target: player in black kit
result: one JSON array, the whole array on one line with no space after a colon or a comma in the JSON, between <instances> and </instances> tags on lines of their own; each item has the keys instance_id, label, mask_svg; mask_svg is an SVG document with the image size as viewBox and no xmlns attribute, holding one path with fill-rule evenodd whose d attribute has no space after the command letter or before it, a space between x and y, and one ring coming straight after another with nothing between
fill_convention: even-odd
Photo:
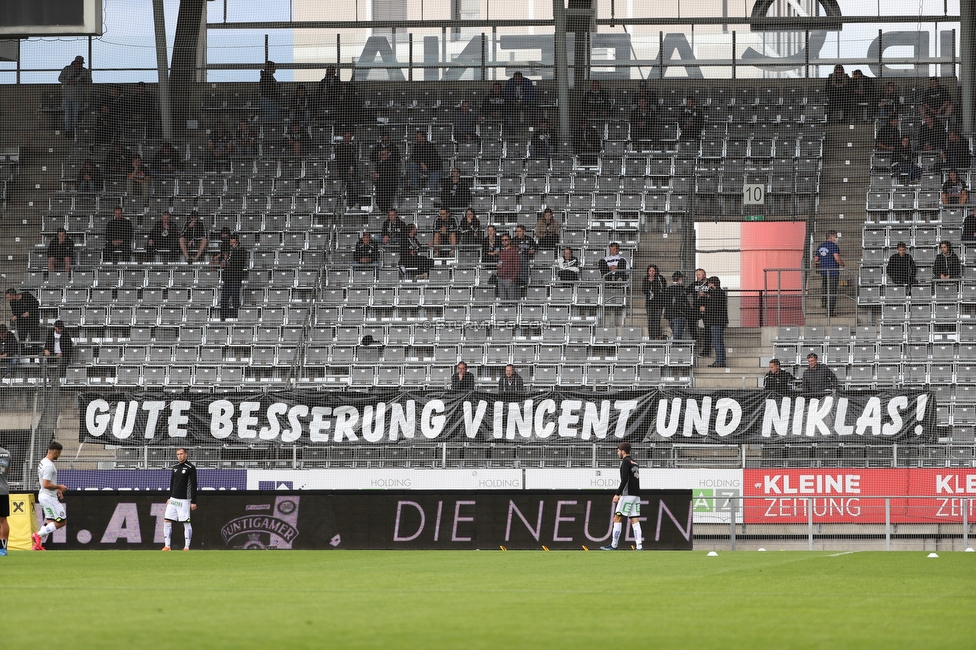
<instances>
[{"instance_id":1,"label":"player in black kit","mask_svg":"<svg viewBox=\"0 0 976 650\"><path fill-rule=\"evenodd\" d=\"M189 550L192 533L192 527L190 521L190 512L196 510L197 479L195 466L187 460L188 454L184 448L179 448L176 452L178 462L172 469L170 491L170 496L167 502L164 518L164 535L165 545L162 550L167 551L171 550L172 529L174 521L183 522L185 538L184 551Z\"/></svg>"},{"instance_id":2,"label":"player in black kit","mask_svg":"<svg viewBox=\"0 0 976 650\"><path fill-rule=\"evenodd\" d=\"M617 451L618 457L622 460L620 468L621 483L613 499L615 510L611 545L601 547L601 550L617 550L622 531L624 519L629 517L636 543L636 550L642 550L643 537L639 519L640 515L640 497L639 470L638 466L631 456L631 445L627 442L621 442L618 446Z\"/></svg>"}]
</instances>

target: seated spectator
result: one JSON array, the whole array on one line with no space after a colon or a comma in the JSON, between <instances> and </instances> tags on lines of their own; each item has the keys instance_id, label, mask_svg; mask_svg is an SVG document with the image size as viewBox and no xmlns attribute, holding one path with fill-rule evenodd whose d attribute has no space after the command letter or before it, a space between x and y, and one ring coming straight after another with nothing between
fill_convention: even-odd
<instances>
[{"instance_id":1,"label":"seated spectator","mask_svg":"<svg viewBox=\"0 0 976 650\"><path fill-rule=\"evenodd\" d=\"M399 167L392 158L389 149L385 148L380 151L380 160L374 165L373 176L376 204L381 211L387 212L394 207L399 187Z\"/></svg>"},{"instance_id":2,"label":"seated spectator","mask_svg":"<svg viewBox=\"0 0 976 650\"><path fill-rule=\"evenodd\" d=\"M418 131L415 136L415 143L412 149L410 162L408 166L409 182L412 189L417 190L427 187L434 191L438 191L443 165L437 146L427 140L426 132Z\"/></svg>"},{"instance_id":3,"label":"seated spectator","mask_svg":"<svg viewBox=\"0 0 976 650\"><path fill-rule=\"evenodd\" d=\"M963 205L967 203L968 199L968 190L965 181L960 177L957 169L951 169L948 174L946 181L942 184L941 201L943 205Z\"/></svg>"},{"instance_id":4,"label":"seated spectator","mask_svg":"<svg viewBox=\"0 0 976 650\"><path fill-rule=\"evenodd\" d=\"M590 90L586 92L583 98L583 112L586 119L592 121L605 121L609 116L612 105L611 99L606 91L601 88L601 83L597 80L592 80Z\"/></svg>"},{"instance_id":5,"label":"seated spectator","mask_svg":"<svg viewBox=\"0 0 976 650\"><path fill-rule=\"evenodd\" d=\"M55 321L52 329L48 331L43 350L43 354L48 367L52 364L56 367L59 377L64 377L66 373L66 368L72 363L74 350L72 339L66 331L63 321L59 319Z\"/></svg>"},{"instance_id":6,"label":"seated spectator","mask_svg":"<svg viewBox=\"0 0 976 650\"><path fill-rule=\"evenodd\" d=\"M834 67L834 72L828 76L825 86L828 102L828 122L833 113L838 113L838 121L854 122L852 106L853 96L851 80L845 71L843 66L838 64Z\"/></svg>"},{"instance_id":7,"label":"seated spectator","mask_svg":"<svg viewBox=\"0 0 976 650\"><path fill-rule=\"evenodd\" d=\"M872 79L864 76L861 70L857 69L852 72L851 87L852 94L851 121L855 121L853 114L858 107L864 106L865 116L869 107L873 106L875 100L874 93L875 95L874 83Z\"/></svg>"},{"instance_id":8,"label":"seated spectator","mask_svg":"<svg viewBox=\"0 0 976 650\"><path fill-rule=\"evenodd\" d=\"M897 252L889 258L886 268L886 274L892 284L906 286L910 288L915 282L918 269L913 257L907 251L907 246L905 242L901 241L896 245Z\"/></svg>"},{"instance_id":9,"label":"seated spectator","mask_svg":"<svg viewBox=\"0 0 976 650\"><path fill-rule=\"evenodd\" d=\"M292 122L283 137L283 149L289 155L299 158L303 157L308 154L311 144L311 140L306 128L296 122Z\"/></svg>"},{"instance_id":10,"label":"seated spectator","mask_svg":"<svg viewBox=\"0 0 976 650\"><path fill-rule=\"evenodd\" d=\"M149 92L144 81L140 81L136 84L134 94L128 98L129 120L143 123L147 125L147 130L150 134L154 129L156 124L156 102Z\"/></svg>"},{"instance_id":11,"label":"seated spectator","mask_svg":"<svg viewBox=\"0 0 976 650\"><path fill-rule=\"evenodd\" d=\"M543 119L534 131L531 138L529 147L530 157L541 159L550 159L555 151L555 147L553 134L549 127L547 120Z\"/></svg>"},{"instance_id":12,"label":"seated spectator","mask_svg":"<svg viewBox=\"0 0 976 650\"><path fill-rule=\"evenodd\" d=\"M680 135L681 140L686 141L695 141L699 140L704 129L705 121L704 115L697 106L694 97L689 95L685 99L685 103L683 108L679 117Z\"/></svg>"},{"instance_id":13,"label":"seated spectator","mask_svg":"<svg viewBox=\"0 0 976 650\"><path fill-rule=\"evenodd\" d=\"M47 267L49 272L62 270L70 272L74 261L74 241L69 237L65 228L62 227L57 230L56 234L50 241L47 251Z\"/></svg>"},{"instance_id":14,"label":"seated spectator","mask_svg":"<svg viewBox=\"0 0 976 650\"><path fill-rule=\"evenodd\" d=\"M559 221L555 219L553 212L550 208L546 208L540 216L539 216L535 230L535 235L539 248L554 250L558 245L560 238L560 225Z\"/></svg>"},{"instance_id":15,"label":"seated spectator","mask_svg":"<svg viewBox=\"0 0 976 650\"><path fill-rule=\"evenodd\" d=\"M11 288L6 291L6 297L11 316L10 321L16 330L19 342L40 340L40 307L36 298L28 292Z\"/></svg>"},{"instance_id":16,"label":"seated spectator","mask_svg":"<svg viewBox=\"0 0 976 650\"><path fill-rule=\"evenodd\" d=\"M500 395L514 399L521 399L525 396L524 382L521 376L515 370L513 364L509 364L505 366L504 374L499 378L498 387L498 391Z\"/></svg>"},{"instance_id":17,"label":"seated spectator","mask_svg":"<svg viewBox=\"0 0 976 650\"><path fill-rule=\"evenodd\" d=\"M171 177L181 172L182 157L176 150L170 142L163 142L160 149L154 156L152 162L152 168L157 176L167 176Z\"/></svg>"},{"instance_id":18,"label":"seated spectator","mask_svg":"<svg viewBox=\"0 0 976 650\"><path fill-rule=\"evenodd\" d=\"M128 100L123 94L121 85L113 84L109 86L108 95L103 98L102 104L109 106L109 111L113 116L117 123L121 124L128 119L130 111Z\"/></svg>"},{"instance_id":19,"label":"seated spectator","mask_svg":"<svg viewBox=\"0 0 976 650\"><path fill-rule=\"evenodd\" d=\"M104 188L101 173L90 158L86 158L82 163L77 176L76 187L78 194L100 194Z\"/></svg>"},{"instance_id":20,"label":"seated spectator","mask_svg":"<svg viewBox=\"0 0 976 650\"><path fill-rule=\"evenodd\" d=\"M164 211L161 215L160 219L152 228L147 238L145 250L147 261L154 261L156 257L165 262L173 262L179 259L181 249L179 235L175 224L169 211Z\"/></svg>"},{"instance_id":21,"label":"seated spectator","mask_svg":"<svg viewBox=\"0 0 976 650\"><path fill-rule=\"evenodd\" d=\"M930 114L924 118L924 122L920 128L919 141L921 147L924 152L941 154L946 149L946 132L943 124L936 124L934 119Z\"/></svg>"},{"instance_id":22,"label":"seated spectator","mask_svg":"<svg viewBox=\"0 0 976 650\"><path fill-rule=\"evenodd\" d=\"M642 79L639 83L637 92L632 96L632 108L638 107L642 98L646 100L649 108L656 112L659 104L659 98L657 94L653 89L649 89L648 82Z\"/></svg>"},{"instance_id":23,"label":"seated spectator","mask_svg":"<svg viewBox=\"0 0 976 650\"><path fill-rule=\"evenodd\" d=\"M376 143L370 151L369 156L370 162L375 164L379 162L381 155L381 151L385 148L389 150L391 158L399 169L402 162L402 156L401 151L398 145L392 141L389 131L384 131Z\"/></svg>"},{"instance_id":24,"label":"seated spectator","mask_svg":"<svg viewBox=\"0 0 976 650\"><path fill-rule=\"evenodd\" d=\"M464 209L471 205L471 179L462 176L459 168L454 167L451 171L449 180L443 184L440 197L441 205L452 210L457 210Z\"/></svg>"},{"instance_id":25,"label":"seated spectator","mask_svg":"<svg viewBox=\"0 0 976 650\"><path fill-rule=\"evenodd\" d=\"M876 140L876 148L880 151L892 153L899 144L902 139L899 127L899 120L897 115L892 114L885 125L878 129Z\"/></svg>"},{"instance_id":26,"label":"seated spectator","mask_svg":"<svg viewBox=\"0 0 976 650\"><path fill-rule=\"evenodd\" d=\"M556 262L556 269L558 278L563 282L577 282L579 279L582 263L575 255L572 248L565 246L562 250L562 254Z\"/></svg>"},{"instance_id":27,"label":"seated spectator","mask_svg":"<svg viewBox=\"0 0 976 650\"><path fill-rule=\"evenodd\" d=\"M944 166L957 169L968 169L971 164L971 156L968 139L963 139L957 130L951 129L949 132L949 137L946 149L941 158L938 172Z\"/></svg>"},{"instance_id":28,"label":"seated spectator","mask_svg":"<svg viewBox=\"0 0 976 650\"><path fill-rule=\"evenodd\" d=\"M353 257L355 261L354 266L361 268L371 268L377 271L382 265L382 255L380 247L373 241L370 232L364 232L361 239L355 246Z\"/></svg>"},{"instance_id":29,"label":"seated spectator","mask_svg":"<svg viewBox=\"0 0 976 650\"><path fill-rule=\"evenodd\" d=\"M911 142L908 136L904 136L892 152L892 165L894 173L905 178L910 183L914 183L921 177L922 171L921 167L916 163L916 155L911 146Z\"/></svg>"},{"instance_id":30,"label":"seated spectator","mask_svg":"<svg viewBox=\"0 0 976 650\"><path fill-rule=\"evenodd\" d=\"M965 218L962 227L962 231L961 240L964 242L976 242L976 211L969 212Z\"/></svg>"},{"instance_id":31,"label":"seated spectator","mask_svg":"<svg viewBox=\"0 0 976 650\"><path fill-rule=\"evenodd\" d=\"M305 124L309 123L312 119L312 114L313 106L311 98L303 84L297 86L295 93L291 99L288 106L288 117L290 121Z\"/></svg>"},{"instance_id":32,"label":"seated spectator","mask_svg":"<svg viewBox=\"0 0 976 650\"><path fill-rule=\"evenodd\" d=\"M113 208L113 219L108 222L104 233L105 247L103 253L103 261L108 263L117 262L127 262L131 260L132 247L134 235L133 225L129 219L123 215L123 210L119 205Z\"/></svg>"},{"instance_id":33,"label":"seated spectator","mask_svg":"<svg viewBox=\"0 0 976 650\"><path fill-rule=\"evenodd\" d=\"M482 242L481 223L474 210L468 207L458 229L459 235L459 242L465 246L480 246Z\"/></svg>"},{"instance_id":34,"label":"seated spectator","mask_svg":"<svg viewBox=\"0 0 976 650\"><path fill-rule=\"evenodd\" d=\"M765 389L780 394L787 394L793 391L795 382L795 378L789 373L781 369L780 359L774 358L769 361L769 371L765 376L763 385Z\"/></svg>"},{"instance_id":35,"label":"seated spectator","mask_svg":"<svg viewBox=\"0 0 976 650\"><path fill-rule=\"evenodd\" d=\"M501 83L496 81L493 85L491 91L486 95L481 108L481 113L484 119L502 122L508 126L512 125L506 98Z\"/></svg>"},{"instance_id":36,"label":"seated spectator","mask_svg":"<svg viewBox=\"0 0 976 650\"><path fill-rule=\"evenodd\" d=\"M21 353L21 347L16 335L9 331L6 325L0 323L0 373L4 376L8 376L17 364Z\"/></svg>"},{"instance_id":37,"label":"seated spectator","mask_svg":"<svg viewBox=\"0 0 976 650\"><path fill-rule=\"evenodd\" d=\"M395 248L399 248L407 237L409 232L409 227L399 216L396 209L390 209L388 212L388 218L384 222L381 229L381 241L384 246L390 246Z\"/></svg>"},{"instance_id":38,"label":"seated spectator","mask_svg":"<svg viewBox=\"0 0 976 650\"><path fill-rule=\"evenodd\" d=\"M933 264L932 271L933 280L949 280L960 279L962 274L962 269L961 262L957 254L953 252L951 243L944 239L939 246L940 251Z\"/></svg>"},{"instance_id":39,"label":"seated spectator","mask_svg":"<svg viewBox=\"0 0 976 650\"><path fill-rule=\"evenodd\" d=\"M501 247L497 254L498 264L496 275L497 281L497 297L500 302L510 303L518 300L519 296L518 282L521 271L521 261L519 253L510 236L506 234L501 236Z\"/></svg>"},{"instance_id":40,"label":"seated spectator","mask_svg":"<svg viewBox=\"0 0 976 650\"><path fill-rule=\"evenodd\" d=\"M104 177L114 180L121 180L125 178L131 166L133 155L128 149L124 147L118 142L114 142L100 165L100 169Z\"/></svg>"},{"instance_id":41,"label":"seated spectator","mask_svg":"<svg viewBox=\"0 0 976 650\"><path fill-rule=\"evenodd\" d=\"M187 222L183 228L178 241L180 250L186 263L191 264L205 259L204 255L209 242L207 235L207 230L201 220L197 210L193 210Z\"/></svg>"},{"instance_id":42,"label":"seated spectator","mask_svg":"<svg viewBox=\"0 0 976 650\"><path fill-rule=\"evenodd\" d=\"M954 108L949 91L939 83L938 77L930 77L929 84L924 93L922 103L919 108L923 118L932 117L946 118L952 116Z\"/></svg>"},{"instance_id":43,"label":"seated spectator","mask_svg":"<svg viewBox=\"0 0 976 650\"><path fill-rule=\"evenodd\" d=\"M490 224L486 229L486 234L482 242L482 262L490 265L498 263L498 254L501 249L501 236L497 234L496 227Z\"/></svg>"},{"instance_id":44,"label":"seated spectator","mask_svg":"<svg viewBox=\"0 0 976 650\"><path fill-rule=\"evenodd\" d=\"M349 130L343 134L343 141L335 147L334 160L334 170L337 178L343 181L346 191L346 205L350 207L359 205L361 192L357 160L357 148L352 139L352 134Z\"/></svg>"},{"instance_id":45,"label":"seated spectator","mask_svg":"<svg viewBox=\"0 0 976 650\"><path fill-rule=\"evenodd\" d=\"M131 166L126 177L126 187L127 195L131 197L138 193L144 200L148 200L152 183L152 179L150 171L148 167L144 165L140 156L136 156L132 159Z\"/></svg>"},{"instance_id":46,"label":"seated spectator","mask_svg":"<svg viewBox=\"0 0 976 650\"><path fill-rule=\"evenodd\" d=\"M620 248L618 243L614 242L609 244L607 256L600 260L599 265L600 272L605 280L610 281L624 281L628 279L629 275L629 267L628 262L624 256L620 253Z\"/></svg>"},{"instance_id":47,"label":"seated spectator","mask_svg":"<svg viewBox=\"0 0 976 650\"><path fill-rule=\"evenodd\" d=\"M120 123L118 118L108 104L102 104L95 118L95 130L94 139L96 144L101 145L106 145L113 141L118 136L120 128Z\"/></svg>"},{"instance_id":48,"label":"seated spectator","mask_svg":"<svg viewBox=\"0 0 976 650\"><path fill-rule=\"evenodd\" d=\"M815 352L811 352L807 355L808 367L804 372L802 380L802 392L807 393L816 393L820 394L838 389L838 381L836 375L825 366L819 364L818 356Z\"/></svg>"},{"instance_id":49,"label":"seated spectator","mask_svg":"<svg viewBox=\"0 0 976 650\"><path fill-rule=\"evenodd\" d=\"M230 242L231 231L230 228L225 226L221 230L219 234L219 245L218 252L212 257L210 264L217 267L227 260L231 249Z\"/></svg>"},{"instance_id":50,"label":"seated spectator","mask_svg":"<svg viewBox=\"0 0 976 650\"><path fill-rule=\"evenodd\" d=\"M477 142L481 140L478 134L478 129L481 119L472 109L470 101L464 99L455 115L453 123L454 127L454 140L459 143L468 142Z\"/></svg>"},{"instance_id":51,"label":"seated spectator","mask_svg":"<svg viewBox=\"0 0 976 650\"><path fill-rule=\"evenodd\" d=\"M637 149L642 150L650 149L656 137L655 131L657 122L656 114L648 102L647 97L641 97L638 101L638 105L632 110L630 118L630 136Z\"/></svg>"},{"instance_id":52,"label":"seated spectator","mask_svg":"<svg viewBox=\"0 0 976 650\"><path fill-rule=\"evenodd\" d=\"M401 270L407 277L419 278L428 274L433 265L433 261L428 257L421 254L420 251L424 248L417 238L418 230L416 224L409 224L407 231L407 236L403 241L400 250L400 264Z\"/></svg>"},{"instance_id":53,"label":"seated spectator","mask_svg":"<svg viewBox=\"0 0 976 650\"><path fill-rule=\"evenodd\" d=\"M456 372L452 375L451 388L454 391L470 391L474 390L474 377L467 369L467 365L463 362L458 363Z\"/></svg>"},{"instance_id":54,"label":"seated spectator","mask_svg":"<svg viewBox=\"0 0 976 650\"><path fill-rule=\"evenodd\" d=\"M457 241L457 233L458 227L456 222L451 215L451 210L445 207L441 207L439 211L439 216L435 220L433 226L433 232L434 232L432 245L434 249L434 255L438 257L444 257L448 256L448 251L444 246L449 243L451 247L449 253L453 255Z\"/></svg>"},{"instance_id":55,"label":"seated spectator","mask_svg":"<svg viewBox=\"0 0 976 650\"><path fill-rule=\"evenodd\" d=\"M580 157L580 164L590 166L596 165L599 156L602 149L602 137L598 130L587 121L588 120L582 119L573 141L576 154Z\"/></svg>"},{"instance_id":56,"label":"seated spectator","mask_svg":"<svg viewBox=\"0 0 976 650\"><path fill-rule=\"evenodd\" d=\"M890 81L885 83L884 88L878 98L877 103L877 118L886 118L897 114L898 107L900 106L901 100L900 94L894 82Z\"/></svg>"},{"instance_id":57,"label":"seated spectator","mask_svg":"<svg viewBox=\"0 0 976 650\"><path fill-rule=\"evenodd\" d=\"M209 155L207 168L214 172L225 161L229 161L233 153L234 149L233 140L227 133L223 123L219 121L210 133L207 142L207 147Z\"/></svg>"},{"instance_id":58,"label":"seated spectator","mask_svg":"<svg viewBox=\"0 0 976 650\"><path fill-rule=\"evenodd\" d=\"M241 119L238 123L238 127L233 138L234 155L239 158L246 159L250 159L255 157L257 153L256 137L253 131L251 130L249 121L245 119Z\"/></svg>"},{"instance_id":59,"label":"seated spectator","mask_svg":"<svg viewBox=\"0 0 976 650\"><path fill-rule=\"evenodd\" d=\"M514 119L531 123L535 122L535 109L534 84L524 77L522 73L517 71L505 84L504 92L507 105Z\"/></svg>"}]
</instances>

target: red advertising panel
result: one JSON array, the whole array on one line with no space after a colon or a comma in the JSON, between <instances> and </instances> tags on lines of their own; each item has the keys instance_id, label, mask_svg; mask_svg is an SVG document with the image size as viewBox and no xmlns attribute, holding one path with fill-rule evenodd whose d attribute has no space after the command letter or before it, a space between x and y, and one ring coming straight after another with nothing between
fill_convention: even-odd
<instances>
[{"instance_id":1,"label":"red advertising panel","mask_svg":"<svg viewBox=\"0 0 976 650\"><path fill-rule=\"evenodd\" d=\"M968 499L968 519L973 522L976 515L976 468L954 469L810 469L763 469L745 470L743 483L744 507L744 523L770 524L807 523L811 507L814 521L818 523L885 523L885 496L891 496L891 523L958 523L962 521L962 499Z\"/></svg>"}]
</instances>

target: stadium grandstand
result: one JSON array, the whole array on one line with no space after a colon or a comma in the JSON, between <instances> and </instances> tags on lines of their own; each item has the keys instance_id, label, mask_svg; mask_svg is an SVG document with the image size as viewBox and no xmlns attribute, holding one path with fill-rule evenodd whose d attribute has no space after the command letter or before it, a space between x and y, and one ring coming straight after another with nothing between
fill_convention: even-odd
<instances>
[{"instance_id":1,"label":"stadium grandstand","mask_svg":"<svg viewBox=\"0 0 976 650\"><path fill-rule=\"evenodd\" d=\"M168 468L176 446L187 446L201 469L304 470L595 469L617 467L616 441L625 434L646 468L736 471L743 495L745 470L976 468L976 224L969 199L973 126L973 7L957 1L870 2L841 0L726 2L488 1L274 0L259 11L237 2L154 2L152 14L120 0L84 1L99 6L98 21L70 29L6 20L0 45L0 185L6 349L20 352L0 378L0 445L16 453L12 482L33 487L33 468L53 437L67 445L61 462L99 488L98 470ZM778 419L794 405L800 424L761 425L781 405L763 385L773 358L796 379ZM800 392L811 351L838 377L832 394ZM872 435L838 408L871 410L874 398L892 415ZM715 400L737 401L744 424L725 430ZM577 400L584 427L564 434L567 403ZM803 423L803 401L814 411L828 402L829 424ZM705 414L676 434L679 403ZM454 413L440 429L428 411ZM518 390L506 390L509 364L518 378ZM463 361L474 382L455 376Z\"/></svg>"}]
</instances>

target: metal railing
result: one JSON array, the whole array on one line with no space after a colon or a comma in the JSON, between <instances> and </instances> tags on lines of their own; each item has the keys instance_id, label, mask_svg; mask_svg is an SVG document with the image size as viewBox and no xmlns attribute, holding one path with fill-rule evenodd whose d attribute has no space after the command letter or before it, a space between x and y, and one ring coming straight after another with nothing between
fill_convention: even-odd
<instances>
[{"instance_id":1,"label":"metal railing","mask_svg":"<svg viewBox=\"0 0 976 650\"><path fill-rule=\"evenodd\" d=\"M824 294L823 284L826 280L819 270L814 268L772 268L763 270L764 286L762 299L763 325L771 326L780 325L803 325L809 317L824 317L828 324L835 318L857 317L857 297L858 275L847 268L838 269L838 281L836 295L827 294L827 298L836 300L835 316L831 316L828 309L824 309L820 304Z\"/></svg>"}]
</instances>

